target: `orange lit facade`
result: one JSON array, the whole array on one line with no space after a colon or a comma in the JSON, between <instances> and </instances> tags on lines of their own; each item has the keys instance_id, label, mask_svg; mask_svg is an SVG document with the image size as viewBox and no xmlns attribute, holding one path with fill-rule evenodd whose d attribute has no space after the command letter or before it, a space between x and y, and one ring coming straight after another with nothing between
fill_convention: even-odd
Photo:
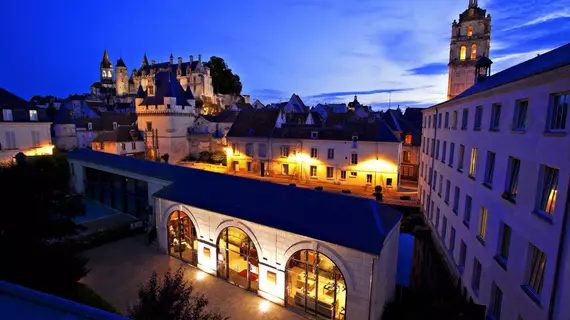
<instances>
[{"instance_id":1,"label":"orange lit facade","mask_svg":"<svg viewBox=\"0 0 570 320\"><path fill-rule=\"evenodd\" d=\"M311 139L292 139L228 137L227 158L228 170L231 172L261 176L275 176L303 181L315 181L355 186L380 186L388 188L397 188L399 179L400 156L402 152L402 143L396 142L361 141L346 141Z\"/></svg>"}]
</instances>

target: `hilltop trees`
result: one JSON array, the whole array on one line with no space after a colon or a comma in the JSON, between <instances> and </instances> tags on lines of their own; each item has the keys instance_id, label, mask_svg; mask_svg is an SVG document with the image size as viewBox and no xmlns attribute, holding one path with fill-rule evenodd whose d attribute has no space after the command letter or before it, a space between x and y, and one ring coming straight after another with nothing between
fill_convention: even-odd
<instances>
[{"instance_id":1,"label":"hilltop trees","mask_svg":"<svg viewBox=\"0 0 570 320\"><path fill-rule=\"evenodd\" d=\"M239 75L233 73L228 67L224 60L220 57L212 56L209 61L204 64L210 69L210 73L212 77L212 81L215 93L228 94L232 94L237 95L241 94L242 86Z\"/></svg>"}]
</instances>

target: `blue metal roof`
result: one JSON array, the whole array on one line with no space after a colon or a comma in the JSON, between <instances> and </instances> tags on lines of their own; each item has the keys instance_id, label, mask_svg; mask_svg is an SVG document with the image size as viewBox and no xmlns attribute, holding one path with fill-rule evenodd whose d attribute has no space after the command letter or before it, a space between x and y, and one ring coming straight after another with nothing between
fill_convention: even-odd
<instances>
[{"instance_id":1,"label":"blue metal roof","mask_svg":"<svg viewBox=\"0 0 570 320\"><path fill-rule=\"evenodd\" d=\"M68 159L82 161L174 182L153 195L154 196L215 212L278 229L377 255L380 254L384 240L402 216L399 212L386 205L373 200L349 195L296 187L183 167L128 157L114 155L86 149L79 149L68 153Z\"/></svg>"},{"instance_id":2,"label":"blue metal roof","mask_svg":"<svg viewBox=\"0 0 570 320\"><path fill-rule=\"evenodd\" d=\"M509 83L564 66L570 64L570 43L538 56L497 73L474 85L451 100L456 100Z\"/></svg>"},{"instance_id":3,"label":"blue metal roof","mask_svg":"<svg viewBox=\"0 0 570 320\"><path fill-rule=\"evenodd\" d=\"M127 318L61 298L6 282L0 280L0 301L1 319L7 319L16 320L20 319L25 320L81 320L85 319L98 320L126 320Z\"/></svg>"}]
</instances>

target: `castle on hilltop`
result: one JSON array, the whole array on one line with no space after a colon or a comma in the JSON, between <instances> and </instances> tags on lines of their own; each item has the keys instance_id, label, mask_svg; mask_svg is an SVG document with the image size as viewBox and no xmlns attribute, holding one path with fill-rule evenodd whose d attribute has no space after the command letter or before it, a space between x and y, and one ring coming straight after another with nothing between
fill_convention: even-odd
<instances>
[{"instance_id":1,"label":"castle on hilltop","mask_svg":"<svg viewBox=\"0 0 570 320\"><path fill-rule=\"evenodd\" d=\"M127 67L122 58L118 58L115 67L109 58L107 50L105 48L103 58L100 64L100 81L96 82L91 85L91 92L93 95L100 96L108 95L113 96L122 96L135 95L140 86L151 94L153 89L152 82L153 77L158 73L164 71L170 71L175 74L178 81L183 88L189 87L192 91L193 95L197 97L207 97L214 99L214 92L209 68L204 65L200 54L196 61L192 55L189 56L189 61L183 62L182 57L178 57L177 62L175 62L172 53L168 62L163 62L157 63L152 59L150 64L145 53L141 65L138 69L134 68L129 75Z\"/></svg>"}]
</instances>

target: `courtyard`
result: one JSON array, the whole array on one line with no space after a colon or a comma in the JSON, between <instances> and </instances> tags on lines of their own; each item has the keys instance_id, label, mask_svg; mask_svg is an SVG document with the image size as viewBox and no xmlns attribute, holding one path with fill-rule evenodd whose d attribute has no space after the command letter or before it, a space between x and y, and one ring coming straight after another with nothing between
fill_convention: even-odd
<instances>
[{"instance_id":1,"label":"courtyard","mask_svg":"<svg viewBox=\"0 0 570 320\"><path fill-rule=\"evenodd\" d=\"M193 282L196 292L204 294L210 302L209 306L212 310L217 309L233 320L248 319L263 319L270 320L293 319L307 319L307 318L281 306L272 303L223 280L207 274L159 251L155 245L148 246L146 235L142 235L128 238L87 251L85 255L89 260L88 267L91 271L81 282L88 286L112 304L121 314L126 315L128 308L137 300L137 292L139 284L144 283L149 279L153 271L157 272L159 276L170 270L174 272L180 267L184 268L186 280Z\"/></svg>"}]
</instances>

